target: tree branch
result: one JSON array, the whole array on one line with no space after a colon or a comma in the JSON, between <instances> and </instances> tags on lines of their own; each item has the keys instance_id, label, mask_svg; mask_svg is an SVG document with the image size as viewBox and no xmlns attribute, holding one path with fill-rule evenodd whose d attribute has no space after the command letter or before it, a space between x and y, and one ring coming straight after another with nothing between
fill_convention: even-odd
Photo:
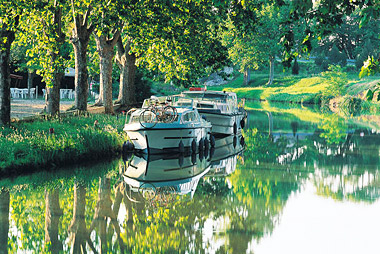
<instances>
[{"instance_id":1,"label":"tree branch","mask_svg":"<svg viewBox=\"0 0 380 254\"><path fill-rule=\"evenodd\" d=\"M90 5L89 5L84 17L83 23L82 25L87 28L87 26L89 18L90 15L92 10L92 6Z\"/></svg>"},{"instance_id":2,"label":"tree branch","mask_svg":"<svg viewBox=\"0 0 380 254\"><path fill-rule=\"evenodd\" d=\"M120 36L120 31L118 28L117 30L113 37L110 41L110 45L113 47L115 46Z\"/></svg>"}]
</instances>

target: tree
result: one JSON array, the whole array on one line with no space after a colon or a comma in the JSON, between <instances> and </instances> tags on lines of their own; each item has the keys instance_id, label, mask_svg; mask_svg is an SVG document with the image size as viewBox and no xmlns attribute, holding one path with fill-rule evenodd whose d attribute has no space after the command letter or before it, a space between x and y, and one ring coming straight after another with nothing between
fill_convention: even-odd
<instances>
[{"instance_id":1,"label":"tree","mask_svg":"<svg viewBox=\"0 0 380 254\"><path fill-rule=\"evenodd\" d=\"M133 52L131 52L131 46L132 42L131 39L128 39L124 47L121 36L117 43L117 52L116 59L120 69L120 80L119 93L117 102L124 106L128 106L136 104L135 82L136 69L136 54Z\"/></svg>"},{"instance_id":2,"label":"tree","mask_svg":"<svg viewBox=\"0 0 380 254\"><path fill-rule=\"evenodd\" d=\"M353 1L323 0L316 2L310 0L306 1L292 1L293 8L289 9L289 19L287 23L292 23L300 19L308 20L311 29L308 32L304 39L303 44L307 46L307 50L310 52L313 38L320 40L323 38L328 41L333 41L341 52L345 52L348 58L353 58L353 53L352 46L358 44L355 38L355 33L348 33L344 24L346 23L348 27L354 25L355 27L355 20L359 20L359 28L365 26L369 20L379 18L379 14L377 11L380 5L377 1L375 2L363 0ZM283 62L289 65L296 55L294 53L294 43L293 30L289 27L283 35L283 41L285 46ZM359 19L354 18L360 10L360 15ZM281 4L285 4L285 2L281 0ZM359 30L359 33L366 33ZM353 37L355 42L351 42ZM368 66L370 66L371 61L369 61Z\"/></svg>"},{"instance_id":3,"label":"tree","mask_svg":"<svg viewBox=\"0 0 380 254\"><path fill-rule=\"evenodd\" d=\"M116 31L111 37L109 37L103 34L99 36L95 34L96 45L97 43L97 49L100 59L100 87L99 98L95 105L104 105L105 113L109 114L113 114L114 112L112 98L112 69L113 67L112 62L114 55L114 48L120 35L120 31Z\"/></svg>"},{"instance_id":4,"label":"tree","mask_svg":"<svg viewBox=\"0 0 380 254\"><path fill-rule=\"evenodd\" d=\"M298 75L299 73L299 65L296 57L295 59L292 67L292 74L294 75Z\"/></svg>"},{"instance_id":5,"label":"tree","mask_svg":"<svg viewBox=\"0 0 380 254\"><path fill-rule=\"evenodd\" d=\"M30 64L35 64L42 67L36 72L41 75L46 84L46 104L45 108L47 113L51 115L59 114L60 98L60 87L62 79L64 75L65 67L68 57L66 37L64 33L64 27L65 23L63 19L67 16L65 14L68 6L58 0L51 0L40 4L28 14L29 15L22 20L24 42L28 43L29 36L35 36L38 42L28 53L33 57Z\"/></svg>"},{"instance_id":6,"label":"tree","mask_svg":"<svg viewBox=\"0 0 380 254\"><path fill-rule=\"evenodd\" d=\"M11 84L10 75L10 51L12 43L15 39L15 34L20 22L20 16L22 13L22 1L8 1L4 0L0 5L0 125L8 125L10 122L10 82Z\"/></svg>"},{"instance_id":7,"label":"tree","mask_svg":"<svg viewBox=\"0 0 380 254\"><path fill-rule=\"evenodd\" d=\"M31 64L31 57L27 54L36 43L36 42L32 40L36 39L31 36L28 37L28 43L23 42L23 39L21 33L16 33L16 37L11 49L11 64L18 67L17 70L23 72L27 72L28 74L27 83L28 93L30 96L30 90L33 86L33 80L35 76L36 72L36 70L40 69L40 66Z\"/></svg>"},{"instance_id":8,"label":"tree","mask_svg":"<svg viewBox=\"0 0 380 254\"><path fill-rule=\"evenodd\" d=\"M253 17L250 19L253 19L254 27L242 30L232 19L229 21L228 28L229 29L222 34L222 40L229 50L229 55L234 64L240 66L240 71L244 73L244 85L247 85L249 81L249 69L257 69L265 64L269 65L269 77L267 85L272 85L274 78L274 70L275 60L281 51L281 45L280 41L282 34L282 29L281 24L288 18L287 14L288 6L280 7L269 1L263 3L262 6L255 8ZM295 26L297 25L301 28L299 21Z\"/></svg>"},{"instance_id":9,"label":"tree","mask_svg":"<svg viewBox=\"0 0 380 254\"><path fill-rule=\"evenodd\" d=\"M99 1L95 7L96 9L96 14L100 17L94 31L94 34L96 42L97 51L99 55L100 81L100 88L99 97L95 105L104 105L105 113L110 114L114 113L112 98L112 67L113 69L112 61L115 54L114 49L121 33L119 29L120 25L119 11L123 9L122 1L118 1L104 5L102 1Z\"/></svg>"},{"instance_id":10,"label":"tree","mask_svg":"<svg viewBox=\"0 0 380 254\"><path fill-rule=\"evenodd\" d=\"M85 111L87 110L88 82L87 49L90 41L90 37L96 26L89 21L92 9L92 7L87 2L71 0L72 12L73 13L74 25L70 39L71 44L73 45L75 57L75 94L76 92L75 101L75 108L79 110Z\"/></svg>"},{"instance_id":11,"label":"tree","mask_svg":"<svg viewBox=\"0 0 380 254\"><path fill-rule=\"evenodd\" d=\"M163 76L166 81L173 80L186 86L196 82L198 78L208 72L216 70L227 63L226 48L222 46L215 34L222 18L226 16L226 5L222 4L217 5L212 1L190 1L186 3L175 1L169 4L165 1L141 1L135 4L127 6L122 17L124 24L122 33L117 45L118 50L116 59L120 68L120 85L118 101L121 105L127 106L135 103L135 89L134 76L138 65Z\"/></svg>"},{"instance_id":12,"label":"tree","mask_svg":"<svg viewBox=\"0 0 380 254\"><path fill-rule=\"evenodd\" d=\"M336 65L345 66L347 63L347 59L344 53L340 52L337 46L335 45L333 45L328 55L328 59L330 63Z\"/></svg>"}]
</instances>

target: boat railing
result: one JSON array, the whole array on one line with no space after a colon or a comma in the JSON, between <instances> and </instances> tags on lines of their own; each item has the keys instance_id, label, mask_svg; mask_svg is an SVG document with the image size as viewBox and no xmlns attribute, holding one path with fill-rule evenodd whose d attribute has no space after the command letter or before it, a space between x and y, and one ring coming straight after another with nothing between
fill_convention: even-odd
<instances>
[{"instance_id":1,"label":"boat railing","mask_svg":"<svg viewBox=\"0 0 380 254\"><path fill-rule=\"evenodd\" d=\"M171 105L177 108L195 108L196 106L196 102L194 99L190 98L183 97L183 96L176 95L174 96L170 96L171 101Z\"/></svg>"}]
</instances>

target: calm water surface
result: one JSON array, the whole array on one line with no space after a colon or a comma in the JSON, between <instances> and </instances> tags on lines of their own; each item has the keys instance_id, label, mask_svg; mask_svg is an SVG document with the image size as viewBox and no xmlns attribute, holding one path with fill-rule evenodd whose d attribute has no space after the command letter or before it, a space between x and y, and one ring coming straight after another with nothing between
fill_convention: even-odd
<instances>
[{"instance_id":1,"label":"calm water surface","mask_svg":"<svg viewBox=\"0 0 380 254\"><path fill-rule=\"evenodd\" d=\"M277 109L255 110L249 111L249 121L242 137L229 137L217 140L215 149L200 154L184 156L173 155L148 157L137 155L89 166L81 166L52 173L43 172L13 179L1 179L0 184L0 253L107 253L317 253L379 253L380 249L380 182L379 173L380 135L371 123L344 119L336 116L305 109Z\"/></svg>"}]
</instances>

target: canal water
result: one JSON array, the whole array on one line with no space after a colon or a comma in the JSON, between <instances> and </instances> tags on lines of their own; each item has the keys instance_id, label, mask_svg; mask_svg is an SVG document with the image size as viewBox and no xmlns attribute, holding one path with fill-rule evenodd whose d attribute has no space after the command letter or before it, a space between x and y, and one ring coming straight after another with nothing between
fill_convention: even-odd
<instances>
[{"instance_id":1,"label":"canal water","mask_svg":"<svg viewBox=\"0 0 380 254\"><path fill-rule=\"evenodd\" d=\"M249 111L247 126L242 136L218 139L214 149L196 154L181 156L173 154L162 156L129 155L119 159L91 165L83 165L51 172L42 172L27 176L0 180L0 253L81 253L83 249L90 253L284 253L378 253L380 246L378 239L380 232L380 182L379 173L380 137L376 125L363 117L347 118L306 108L290 108L260 107Z\"/></svg>"}]
</instances>

